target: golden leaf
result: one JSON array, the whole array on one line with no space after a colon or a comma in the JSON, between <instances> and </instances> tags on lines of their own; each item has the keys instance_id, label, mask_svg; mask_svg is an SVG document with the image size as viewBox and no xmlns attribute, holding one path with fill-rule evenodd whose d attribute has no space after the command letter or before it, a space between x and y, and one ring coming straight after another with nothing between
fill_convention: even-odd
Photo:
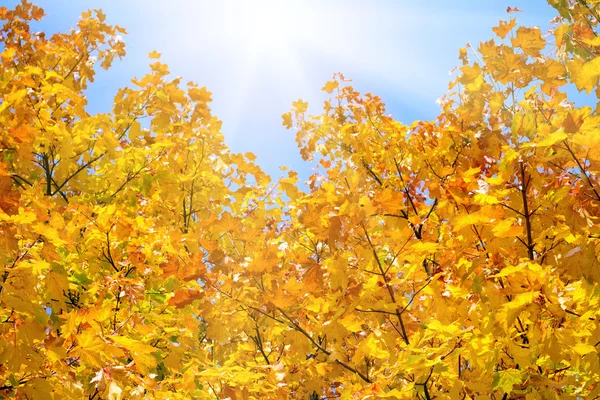
<instances>
[{"instance_id":1,"label":"golden leaf","mask_svg":"<svg viewBox=\"0 0 600 400\"><path fill-rule=\"evenodd\" d=\"M509 22L504 21L500 21L500 24L492 29L500 38L504 39L508 33L509 32L515 27L516 23L516 19L512 18Z\"/></svg>"}]
</instances>

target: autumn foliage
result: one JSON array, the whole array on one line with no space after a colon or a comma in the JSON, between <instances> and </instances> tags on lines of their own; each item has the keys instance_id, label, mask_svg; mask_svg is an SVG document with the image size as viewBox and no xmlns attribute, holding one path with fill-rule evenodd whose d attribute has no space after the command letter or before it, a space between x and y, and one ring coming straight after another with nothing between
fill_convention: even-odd
<instances>
[{"instance_id":1,"label":"autumn foliage","mask_svg":"<svg viewBox=\"0 0 600 400\"><path fill-rule=\"evenodd\" d=\"M219 121L209 110L211 95L205 88L170 77L168 68L153 51L149 72L118 92L110 113L89 114L84 93L98 67L109 68L115 57L125 56L124 29L109 24L101 10L84 13L75 30L50 36L30 30L30 21L43 19L43 10L26 2L11 10L1 7L0 154L0 398L39 399L261 399L378 398L401 399L591 399L600 397L600 108L575 105L566 96L568 86L600 99L600 47L597 2L548 0L559 13L548 36L538 28L517 26L513 7L489 41L459 49L460 64L436 119L405 125L389 116L380 97L358 93L340 73L322 89L330 96L319 115L308 114L308 104L298 99L282 123L295 131L300 153L319 168L303 187L293 171L274 183L256 164L254 154L232 154L224 144Z\"/></svg>"}]
</instances>

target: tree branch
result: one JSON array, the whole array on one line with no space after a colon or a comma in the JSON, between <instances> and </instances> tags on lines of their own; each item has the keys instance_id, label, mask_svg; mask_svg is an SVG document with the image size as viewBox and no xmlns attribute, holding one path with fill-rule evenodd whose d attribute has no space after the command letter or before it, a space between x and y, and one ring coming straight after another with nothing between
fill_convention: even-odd
<instances>
[{"instance_id":1,"label":"tree branch","mask_svg":"<svg viewBox=\"0 0 600 400\"><path fill-rule=\"evenodd\" d=\"M408 336L406 332L401 313L397 304L393 290L389 282L388 278L380 261L375 248L367 231L365 226L361 223L364 232L378 267L380 271L389 295L393 304L396 306L396 311L395 313L399 321L402 332L402 338L407 345L409 344L409 340Z\"/></svg>"},{"instance_id":2,"label":"tree branch","mask_svg":"<svg viewBox=\"0 0 600 400\"><path fill-rule=\"evenodd\" d=\"M281 314L287 319L294 329L301 333L316 347L325 354L329 356L331 352L327 350L320 344L315 341L310 334L309 334L301 327L294 321L280 308L278 308ZM347 370L356 374L367 383L372 383L372 381L364 374L348 364L336 358L335 362Z\"/></svg>"},{"instance_id":3,"label":"tree branch","mask_svg":"<svg viewBox=\"0 0 600 400\"><path fill-rule=\"evenodd\" d=\"M566 140L563 142L567 150L570 154L578 166L579 169L584 176L588 184L593 191L595 195L597 200L600 201L600 196L599 192L598 192L584 168L568 144Z\"/></svg>"}]
</instances>

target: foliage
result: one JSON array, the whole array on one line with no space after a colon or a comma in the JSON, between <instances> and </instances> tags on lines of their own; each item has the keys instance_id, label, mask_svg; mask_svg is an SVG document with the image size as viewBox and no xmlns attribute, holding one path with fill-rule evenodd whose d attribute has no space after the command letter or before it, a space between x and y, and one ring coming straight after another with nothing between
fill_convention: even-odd
<instances>
[{"instance_id":1,"label":"foliage","mask_svg":"<svg viewBox=\"0 0 600 400\"><path fill-rule=\"evenodd\" d=\"M404 125L388 115L379 96L359 94L340 73L322 89L331 96L319 116L308 115L308 104L299 99L283 117L284 126L294 129L302 156L320 166L303 192L294 171L273 184L255 163L253 154L231 154L224 144L219 121L209 110L211 94L204 88L172 78L155 51L149 73L118 92L111 113L92 115L86 111L85 88L93 81L95 64L107 69L115 57L124 57L123 28L109 25L101 11L84 13L76 30L46 38L43 33L31 33L30 22L43 18L43 10L26 2L11 10L0 8L2 43L0 93L0 226L2 250L0 293L0 395L10 398L120 399L125 398L358 398L423 399L516 398L539 399L599 397L600 279L600 130L597 110L570 104L564 91L571 84L586 92L599 91L595 35L598 7L584 2L550 1L561 12L550 37L533 27L517 27L515 19L499 23L493 40L459 50L461 65L436 119Z\"/></svg>"}]
</instances>

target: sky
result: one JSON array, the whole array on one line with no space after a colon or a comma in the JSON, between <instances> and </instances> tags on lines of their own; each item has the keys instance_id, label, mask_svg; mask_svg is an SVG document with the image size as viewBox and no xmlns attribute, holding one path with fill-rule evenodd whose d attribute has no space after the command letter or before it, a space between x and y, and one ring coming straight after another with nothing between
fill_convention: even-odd
<instances>
[{"instance_id":1,"label":"sky","mask_svg":"<svg viewBox=\"0 0 600 400\"><path fill-rule=\"evenodd\" d=\"M107 71L100 71L87 92L89 113L110 111L117 89L129 85L131 78L143 76L149 69L148 53L154 49L162 54L161 61L168 64L173 77L182 76L183 82L194 81L213 93L212 113L223 121L223 130L228 146L235 152L254 152L260 166L275 179L284 174L278 166L286 166L299 172L304 180L310 175L312 166L302 161L296 146L294 133L281 126L281 114L291 109L291 103L299 98L309 102L309 112L318 113L326 96L320 89L337 72L343 73L359 91L378 94L387 105L387 111L399 121L409 124L416 119L434 119L440 110L435 101L447 92L451 69L458 65L458 50L468 42L474 45L493 37L492 27L509 18L506 9L508 5L525 11L516 14L519 24L540 26L545 31L556 12L543 0L504 1L500 0L430 0L426 1L386 0L108 0L34 0L48 15L34 28L48 33L63 32L76 25L80 14L87 9L101 8L107 15L108 22L125 27L129 33L124 36L128 55ZM0 0L0 4L14 6L18 0Z\"/></svg>"}]
</instances>

